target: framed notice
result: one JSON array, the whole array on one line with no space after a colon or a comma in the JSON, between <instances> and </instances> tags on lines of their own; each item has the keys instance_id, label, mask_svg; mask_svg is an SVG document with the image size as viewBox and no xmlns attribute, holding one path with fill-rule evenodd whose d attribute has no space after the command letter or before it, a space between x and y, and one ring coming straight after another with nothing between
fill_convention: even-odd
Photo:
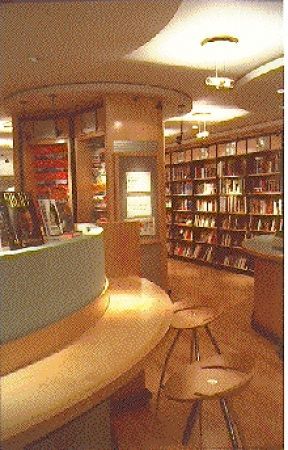
<instances>
[{"instance_id":1,"label":"framed notice","mask_svg":"<svg viewBox=\"0 0 288 450\"><path fill-rule=\"evenodd\" d=\"M151 196L149 195L129 195L131 196L127 196L127 219L136 218L146 217L150 217L152 214L152 209Z\"/></svg>"},{"instance_id":2,"label":"framed notice","mask_svg":"<svg viewBox=\"0 0 288 450\"><path fill-rule=\"evenodd\" d=\"M127 186L126 188L127 194L132 193L146 193L151 192L151 172L145 171L134 171L132 172L126 172L126 180Z\"/></svg>"}]
</instances>

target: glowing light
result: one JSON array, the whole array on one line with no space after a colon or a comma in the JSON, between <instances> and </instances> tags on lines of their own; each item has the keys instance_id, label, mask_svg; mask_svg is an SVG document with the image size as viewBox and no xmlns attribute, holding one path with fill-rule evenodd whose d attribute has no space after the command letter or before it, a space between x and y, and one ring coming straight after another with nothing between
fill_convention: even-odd
<instances>
[{"instance_id":1,"label":"glowing light","mask_svg":"<svg viewBox=\"0 0 288 450\"><path fill-rule=\"evenodd\" d=\"M202 130L204 131L199 131L196 135L197 138L202 139L203 139L209 136L209 134L210 134L208 130Z\"/></svg>"},{"instance_id":2,"label":"glowing light","mask_svg":"<svg viewBox=\"0 0 288 450\"><path fill-rule=\"evenodd\" d=\"M7 133L12 133L12 124L11 120L0 120L0 132Z\"/></svg>"},{"instance_id":3,"label":"glowing light","mask_svg":"<svg viewBox=\"0 0 288 450\"><path fill-rule=\"evenodd\" d=\"M207 383L212 384L210 385L214 385L218 384L218 380L214 379L207 379Z\"/></svg>"},{"instance_id":4,"label":"glowing light","mask_svg":"<svg viewBox=\"0 0 288 450\"><path fill-rule=\"evenodd\" d=\"M214 105L208 104L200 101L198 102L193 102L193 107L192 111L188 113L181 116L176 116L169 118L166 122L172 121L181 122L197 122L201 121L212 122L219 122L231 120L235 118L243 116L248 114L248 111L243 109L232 107L223 107L218 105Z\"/></svg>"},{"instance_id":5,"label":"glowing light","mask_svg":"<svg viewBox=\"0 0 288 450\"><path fill-rule=\"evenodd\" d=\"M235 11L235 3L227 0L211 2L184 0L172 19L153 39L126 57L130 59L172 65L191 67L208 70L214 67L215 57L211 57L200 44L207 36L207 29L210 36L228 35L237 37L239 41L236 48L229 57L229 69L233 69L234 73L246 73L255 67L255 62L260 65L283 54L283 36L282 1L278 0L263 2L253 1L237 2L237 15Z\"/></svg>"},{"instance_id":6,"label":"glowing light","mask_svg":"<svg viewBox=\"0 0 288 450\"><path fill-rule=\"evenodd\" d=\"M124 124L120 121L115 121L113 125L113 128L117 130L121 128L123 125Z\"/></svg>"},{"instance_id":7,"label":"glowing light","mask_svg":"<svg viewBox=\"0 0 288 450\"><path fill-rule=\"evenodd\" d=\"M269 62L264 64L248 73L243 77L237 81L237 86L240 86L252 80L268 73L271 71L276 70L284 66L284 58L282 57Z\"/></svg>"},{"instance_id":8,"label":"glowing light","mask_svg":"<svg viewBox=\"0 0 288 450\"><path fill-rule=\"evenodd\" d=\"M14 148L13 147L13 139L11 138L0 138L0 147Z\"/></svg>"},{"instance_id":9,"label":"glowing light","mask_svg":"<svg viewBox=\"0 0 288 450\"><path fill-rule=\"evenodd\" d=\"M224 88L232 89L234 86L234 80L231 79L227 77L212 76L208 76L205 81L206 85L214 87L217 89Z\"/></svg>"}]
</instances>

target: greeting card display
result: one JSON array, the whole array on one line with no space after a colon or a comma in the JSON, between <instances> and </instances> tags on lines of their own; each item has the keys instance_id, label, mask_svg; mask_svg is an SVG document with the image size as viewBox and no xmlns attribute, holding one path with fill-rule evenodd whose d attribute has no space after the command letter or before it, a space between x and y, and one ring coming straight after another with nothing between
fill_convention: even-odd
<instances>
[{"instance_id":1,"label":"greeting card display","mask_svg":"<svg viewBox=\"0 0 288 450\"><path fill-rule=\"evenodd\" d=\"M12 250L25 247L41 245L44 243L43 236L41 231L39 218L32 198L29 194L22 192L0 192L0 226L2 246L8 245Z\"/></svg>"}]
</instances>

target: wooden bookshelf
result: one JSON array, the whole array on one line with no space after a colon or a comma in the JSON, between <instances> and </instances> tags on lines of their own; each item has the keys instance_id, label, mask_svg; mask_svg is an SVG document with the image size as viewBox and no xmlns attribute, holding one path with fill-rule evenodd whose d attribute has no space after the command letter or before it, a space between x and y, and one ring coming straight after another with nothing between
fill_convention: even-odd
<instances>
[{"instance_id":1,"label":"wooden bookshelf","mask_svg":"<svg viewBox=\"0 0 288 450\"><path fill-rule=\"evenodd\" d=\"M231 270L241 273L253 274L254 266L253 256L244 253L241 246L243 239L254 235L271 234L283 229L282 148L282 132L259 136L243 138L233 141L215 143L205 146L180 145L166 148L166 176L171 197L170 207L166 212L169 222L169 240L167 244L169 256Z\"/></svg>"}]
</instances>

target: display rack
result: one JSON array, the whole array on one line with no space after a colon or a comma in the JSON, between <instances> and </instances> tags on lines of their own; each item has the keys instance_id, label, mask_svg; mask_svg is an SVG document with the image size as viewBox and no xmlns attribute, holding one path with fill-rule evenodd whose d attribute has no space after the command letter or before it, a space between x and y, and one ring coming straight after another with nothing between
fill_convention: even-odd
<instances>
[{"instance_id":1,"label":"display rack","mask_svg":"<svg viewBox=\"0 0 288 450\"><path fill-rule=\"evenodd\" d=\"M254 260L243 251L241 244L244 238L257 234L268 234L283 230L283 196L281 166L282 168L282 133L276 133L267 135L245 138L235 141L217 143L204 147L183 145L166 148L166 186L167 248L169 256L175 257L249 274L253 274Z\"/></svg>"},{"instance_id":2,"label":"display rack","mask_svg":"<svg viewBox=\"0 0 288 450\"><path fill-rule=\"evenodd\" d=\"M34 181L35 183L35 193L38 198L52 198L59 201L67 201L69 196L68 189L68 146L65 144L41 144L33 145L31 149L33 156Z\"/></svg>"}]
</instances>

